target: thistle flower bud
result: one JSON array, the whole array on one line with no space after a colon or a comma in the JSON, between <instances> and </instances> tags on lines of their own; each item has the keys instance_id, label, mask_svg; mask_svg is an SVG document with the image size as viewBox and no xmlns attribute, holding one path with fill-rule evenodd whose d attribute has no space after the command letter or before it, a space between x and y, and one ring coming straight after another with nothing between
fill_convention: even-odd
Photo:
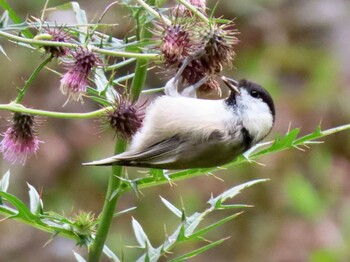
<instances>
[{"instance_id":1,"label":"thistle flower bud","mask_svg":"<svg viewBox=\"0 0 350 262\"><path fill-rule=\"evenodd\" d=\"M4 134L2 134L3 138L0 144L0 150L5 160L12 164L19 163L24 165L28 157L36 153L39 148L39 144L40 142L37 136L35 131L36 125L35 121L34 116L28 114L22 113L14 113L11 124L8 128Z\"/></svg>"},{"instance_id":2,"label":"thistle flower bud","mask_svg":"<svg viewBox=\"0 0 350 262\"><path fill-rule=\"evenodd\" d=\"M234 46L238 41L235 35L238 32L234 29L232 29L232 23L220 26L214 24L207 27L198 27L197 30L196 37L201 40L202 44L197 49L195 53L191 55L195 58L187 65L182 74L182 78L191 85L195 84L206 76L210 77L206 83L199 88L199 91L207 93L207 92L216 91L220 93L220 87L214 77L220 73L225 65L230 64L234 58L235 53L234 50Z\"/></svg>"},{"instance_id":3,"label":"thistle flower bud","mask_svg":"<svg viewBox=\"0 0 350 262\"><path fill-rule=\"evenodd\" d=\"M61 42L69 42L70 38L70 36L61 28L46 28L42 31L46 34L50 36L50 41ZM50 53L53 57L57 57L56 58L65 56L69 53L69 49L67 47L49 46L44 46L46 53ZM37 38L41 37L40 36L39 34L36 38Z\"/></svg>"},{"instance_id":4,"label":"thistle flower bud","mask_svg":"<svg viewBox=\"0 0 350 262\"><path fill-rule=\"evenodd\" d=\"M130 139L139 129L142 125L143 120L144 116L144 110L143 105L139 106L125 99L120 98L113 107L113 110L107 112L107 121L109 124L115 131L117 135L125 139Z\"/></svg>"},{"instance_id":5,"label":"thistle flower bud","mask_svg":"<svg viewBox=\"0 0 350 262\"><path fill-rule=\"evenodd\" d=\"M232 28L234 24L231 23L219 26L214 24L200 32L202 36L203 45L203 49L205 50L204 54L201 58L203 64L207 65L210 72L214 73L218 73L222 71L223 66L228 64L232 62L235 56L234 47L238 42L238 39L234 36L237 34L237 30Z\"/></svg>"},{"instance_id":6,"label":"thistle flower bud","mask_svg":"<svg viewBox=\"0 0 350 262\"><path fill-rule=\"evenodd\" d=\"M64 95L68 95L68 100L81 101L83 103L82 96L86 91L88 82L88 78L92 73L93 68L102 64L96 54L89 50L84 48L80 48L73 52L72 51L73 61L66 61L65 63L68 70L64 75L61 80L61 85L60 87L61 91Z\"/></svg>"},{"instance_id":7,"label":"thistle flower bud","mask_svg":"<svg viewBox=\"0 0 350 262\"><path fill-rule=\"evenodd\" d=\"M165 62L168 66L177 66L179 62L180 62L191 53L195 45L191 38L190 32L187 28L187 24L181 24L176 21L177 20L175 17L175 21L170 25L163 24L159 23L155 23L155 28L156 29L152 30L153 34L161 40L161 43L159 47L163 55Z\"/></svg>"}]
</instances>

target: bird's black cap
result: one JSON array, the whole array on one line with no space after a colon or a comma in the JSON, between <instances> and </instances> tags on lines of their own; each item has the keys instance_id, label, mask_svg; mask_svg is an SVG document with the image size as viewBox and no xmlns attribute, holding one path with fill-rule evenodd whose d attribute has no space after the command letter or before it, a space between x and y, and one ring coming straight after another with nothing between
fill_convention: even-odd
<instances>
[{"instance_id":1,"label":"bird's black cap","mask_svg":"<svg viewBox=\"0 0 350 262\"><path fill-rule=\"evenodd\" d=\"M230 87L231 91L231 92L230 96L226 99L226 103L231 106L234 106L236 103L236 96L240 94L239 93L233 90L230 86L234 85L234 87L238 85L238 89L246 89L251 96L259 98L267 104L273 116L273 120L275 120L275 108L273 100L271 96L265 88L264 88L260 85L250 81L243 79L238 82L235 80L227 78L223 78L223 81Z\"/></svg>"}]
</instances>

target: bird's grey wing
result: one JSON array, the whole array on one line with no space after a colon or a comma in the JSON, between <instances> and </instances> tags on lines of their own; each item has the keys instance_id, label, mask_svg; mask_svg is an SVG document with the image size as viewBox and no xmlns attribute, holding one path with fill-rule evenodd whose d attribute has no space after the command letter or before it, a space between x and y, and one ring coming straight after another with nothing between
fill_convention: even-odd
<instances>
[{"instance_id":1,"label":"bird's grey wing","mask_svg":"<svg viewBox=\"0 0 350 262\"><path fill-rule=\"evenodd\" d=\"M95 166L113 165L137 166L144 167L153 167L168 161L173 161L171 156L176 156L176 151L180 146L183 140L178 137L179 136L175 136L157 143L141 151L127 151L121 154L104 159L87 163L83 163L83 165L97 165Z\"/></svg>"},{"instance_id":2,"label":"bird's grey wing","mask_svg":"<svg viewBox=\"0 0 350 262\"><path fill-rule=\"evenodd\" d=\"M84 164L87 165L119 165L145 167L169 169L178 169L197 168L218 166L228 162L238 155L241 151L239 148L240 140L237 140L233 143L227 143L227 139L223 139L224 135L218 131L213 133L206 139L195 140L189 139L187 135L179 136L175 136L155 144L141 151L130 151L105 159Z\"/></svg>"}]
</instances>

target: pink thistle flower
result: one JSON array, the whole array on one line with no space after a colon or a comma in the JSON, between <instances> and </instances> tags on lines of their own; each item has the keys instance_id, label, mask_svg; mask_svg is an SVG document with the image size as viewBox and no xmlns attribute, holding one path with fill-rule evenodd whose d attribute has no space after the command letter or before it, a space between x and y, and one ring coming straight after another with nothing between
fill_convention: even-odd
<instances>
[{"instance_id":1,"label":"pink thistle flower","mask_svg":"<svg viewBox=\"0 0 350 262\"><path fill-rule=\"evenodd\" d=\"M32 155L36 153L39 148L39 144L40 142L36 134L35 128L36 124L35 121L34 116L28 114L20 113L14 113L12 123L8 128L3 135L3 139L0 143L0 151L3 155L4 159L8 162L12 164L18 163L24 165L27 159Z\"/></svg>"},{"instance_id":2,"label":"pink thistle flower","mask_svg":"<svg viewBox=\"0 0 350 262\"><path fill-rule=\"evenodd\" d=\"M88 81L88 78L92 73L93 68L102 64L96 54L89 50L84 48L81 48L71 53L75 61L70 61L66 63L68 70L64 75L61 80L61 84L60 89L63 94L68 96L68 100L80 101L83 102L82 97L83 94L86 93Z\"/></svg>"}]
</instances>

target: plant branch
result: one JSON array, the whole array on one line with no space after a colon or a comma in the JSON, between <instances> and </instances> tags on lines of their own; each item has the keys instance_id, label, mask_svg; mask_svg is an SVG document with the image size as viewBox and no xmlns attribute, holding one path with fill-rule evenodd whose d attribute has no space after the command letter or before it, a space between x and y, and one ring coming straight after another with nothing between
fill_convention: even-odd
<instances>
[{"instance_id":1,"label":"plant branch","mask_svg":"<svg viewBox=\"0 0 350 262\"><path fill-rule=\"evenodd\" d=\"M0 104L0 110L5 110L13 112L17 112L26 113L34 115L57 118L76 119L85 119L94 118L100 116L104 114L108 111L112 109L112 107L107 107L94 111L86 113L69 113L59 112L49 111L34 109L27 108L20 104L12 103L8 104Z\"/></svg>"},{"instance_id":2,"label":"plant branch","mask_svg":"<svg viewBox=\"0 0 350 262\"><path fill-rule=\"evenodd\" d=\"M150 13L160 20L164 21L168 26L171 25L171 21L167 18L161 15L155 10L145 2L142 0L136 0L138 3Z\"/></svg>"},{"instance_id":3,"label":"plant branch","mask_svg":"<svg viewBox=\"0 0 350 262\"><path fill-rule=\"evenodd\" d=\"M178 2L182 4L191 11L204 22L207 23L209 23L209 19L195 7L192 4L185 0L177 0Z\"/></svg>"},{"instance_id":4,"label":"plant branch","mask_svg":"<svg viewBox=\"0 0 350 262\"><path fill-rule=\"evenodd\" d=\"M67 47L72 49L76 49L80 47L80 45L71 43L51 41L48 41L33 39L26 38L10 34L6 32L2 31L0 31L0 36L11 40L17 42L25 43L38 46L48 46ZM149 53L148 54L144 53L137 53L127 52L108 50L100 48L93 46L88 46L92 51L101 54L111 56L129 58L137 58L149 60L152 59L152 60L156 60L160 59L160 55L159 54Z\"/></svg>"}]
</instances>

